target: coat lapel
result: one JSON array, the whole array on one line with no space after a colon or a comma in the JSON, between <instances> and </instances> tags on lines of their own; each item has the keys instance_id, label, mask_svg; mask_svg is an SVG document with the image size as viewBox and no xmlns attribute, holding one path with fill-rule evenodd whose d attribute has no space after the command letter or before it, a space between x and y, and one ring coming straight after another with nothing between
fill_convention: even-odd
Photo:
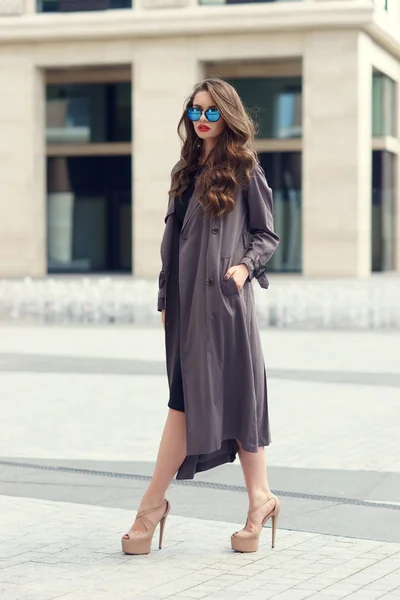
<instances>
[{"instance_id":1,"label":"coat lapel","mask_svg":"<svg viewBox=\"0 0 400 600\"><path fill-rule=\"evenodd\" d=\"M182 226L181 233L182 234L187 224L193 215L196 210L200 207L199 200L201 198L203 191L203 186L201 186L197 189L196 189L190 200L184 219Z\"/></svg>"}]
</instances>

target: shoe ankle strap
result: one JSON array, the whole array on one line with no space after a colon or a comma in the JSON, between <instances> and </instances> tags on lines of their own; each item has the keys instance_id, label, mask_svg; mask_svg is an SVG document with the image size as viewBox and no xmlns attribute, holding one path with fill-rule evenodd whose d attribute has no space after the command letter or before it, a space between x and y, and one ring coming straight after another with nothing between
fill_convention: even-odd
<instances>
[{"instance_id":1,"label":"shoe ankle strap","mask_svg":"<svg viewBox=\"0 0 400 600\"><path fill-rule=\"evenodd\" d=\"M141 518L141 517L161 509L166 503L168 507L168 500L165 499L161 505L148 509L145 510L138 513L137 512L136 518Z\"/></svg>"},{"instance_id":2,"label":"shoe ankle strap","mask_svg":"<svg viewBox=\"0 0 400 600\"><path fill-rule=\"evenodd\" d=\"M271 500L275 500L276 502L275 496L272 495L266 499L263 503L255 508L254 508L249 511L248 510L248 515L252 514L253 513L261 508Z\"/></svg>"}]
</instances>

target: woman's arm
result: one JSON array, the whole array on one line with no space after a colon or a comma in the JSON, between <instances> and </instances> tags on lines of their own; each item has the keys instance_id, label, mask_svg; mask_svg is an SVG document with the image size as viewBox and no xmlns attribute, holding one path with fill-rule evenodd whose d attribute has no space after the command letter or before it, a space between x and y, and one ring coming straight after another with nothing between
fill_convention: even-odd
<instances>
[{"instance_id":1,"label":"woman's arm","mask_svg":"<svg viewBox=\"0 0 400 600\"><path fill-rule=\"evenodd\" d=\"M259 277L266 270L265 265L273 254L279 243L279 238L273 229L273 208L272 191L266 180L264 172L261 166L258 163L254 168L248 188L247 192L248 216L248 225L250 234L252 234L252 239L244 257L239 263L247 265L249 276L249 280Z\"/></svg>"}]
</instances>

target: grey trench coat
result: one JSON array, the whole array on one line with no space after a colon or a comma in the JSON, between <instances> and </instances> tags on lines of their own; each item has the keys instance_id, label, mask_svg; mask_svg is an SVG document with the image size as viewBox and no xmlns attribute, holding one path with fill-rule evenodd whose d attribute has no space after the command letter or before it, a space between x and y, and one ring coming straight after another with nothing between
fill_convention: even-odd
<instances>
[{"instance_id":1,"label":"grey trench coat","mask_svg":"<svg viewBox=\"0 0 400 600\"><path fill-rule=\"evenodd\" d=\"M194 474L234 460L238 449L236 440L240 441L244 450L254 452L270 443L266 374L255 308L252 282L255 278L264 289L268 287L265 265L278 245L279 239L273 228L272 192L266 181L263 169L258 163L253 170L251 180L246 192L237 187L235 210L219 218L206 219L199 201L202 190L196 189L190 201L180 233L174 212L175 198L170 195L165 221L165 228L161 246L162 269L159 277L158 310L167 310L165 331L167 371L170 382L172 369L171 350L178 334L179 340L187 435L187 457L177 473L177 479L192 479ZM239 292L233 278L225 280L224 275L230 267L243 262L248 267L249 277ZM172 285L173 277L178 285ZM176 263L179 255L179 270Z\"/></svg>"}]
</instances>

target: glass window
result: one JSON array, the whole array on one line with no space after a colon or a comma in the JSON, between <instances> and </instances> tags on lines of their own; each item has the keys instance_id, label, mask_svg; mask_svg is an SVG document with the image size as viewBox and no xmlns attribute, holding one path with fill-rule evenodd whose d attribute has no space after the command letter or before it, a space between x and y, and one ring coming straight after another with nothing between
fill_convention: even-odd
<instances>
[{"instance_id":1,"label":"glass window","mask_svg":"<svg viewBox=\"0 0 400 600\"><path fill-rule=\"evenodd\" d=\"M131 254L132 245L131 176L131 156L126 156L103 157L54 157L48 159L47 168L47 238L48 272L53 273L112 272L130 272L132 263Z\"/></svg>"},{"instance_id":2,"label":"glass window","mask_svg":"<svg viewBox=\"0 0 400 600\"><path fill-rule=\"evenodd\" d=\"M372 112L372 128L374 137L389 136L397 137L396 100L397 94L395 81L381 73L373 73L373 89Z\"/></svg>"},{"instance_id":3,"label":"glass window","mask_svg":"<svg viewBox=\"0 0 400 600\"><path fill-rule=\"evenodd\" d=\"M396 172L397 159L396 155L386 151L373 151L373 158L372 201L372 271L384 271L393 270L395 265L395 214L397 181Z\"/></svg>"},{"instance_id":4,"label":"glass window","mask_svg":"<svg viewBox=\"0 0 400 600\"><path fill-rule=\"evenodd\" d=\"M37 0L37 12L47 13L52 12L74 12L91 11L115 9L121 9L132 8L132 0Z\"/></svg>"},{"instance_id":5,"label":"glass window","mask_svg":"<svg viewBox=\"0 0 400 600\"><path fill-rule=\"evenodd\" d=\"M258 138L274 138L278 139L297 138L302 137L302 81L300 77L294 78L232 78L227 80L236 89L249 112L259 126Z\"/></svg>"},{"instance_id":6,"label":"glass window","mask_svg":"<svg viewBox=\"0 0 400 600\"><path fill-rule=\"evenodd\" d=\"M131 82L125 82L113 84L101 84L83 85L79 84L67 85L47 85L47 122L46 135L48 144L78 144L131 141Z\"/></svg>"},{"instance_id":7,"label":"glass window","mask_svg":"<svg viewBox=\"0 0 400 600\"><path fill-rule=\"evenodd\" d=\"M274 205L274 227L280 238L280 243L268 265L267 270L274 272L302 272L302 193L301 172L302 156L300 152L273 152L260 154L260 162L265 171L268 182L273 191Z\"/></svg>"},{"instance_id":8,"label":"glass window","mask_svg":"<svg viewBox=\"0 0 400 600\"><path fill-rule=\"evenodd\" d=\"M384 10L388 10L388 4L389 0L373 0L375 4L384 9Z\"/></svg>"}]
</instances>

